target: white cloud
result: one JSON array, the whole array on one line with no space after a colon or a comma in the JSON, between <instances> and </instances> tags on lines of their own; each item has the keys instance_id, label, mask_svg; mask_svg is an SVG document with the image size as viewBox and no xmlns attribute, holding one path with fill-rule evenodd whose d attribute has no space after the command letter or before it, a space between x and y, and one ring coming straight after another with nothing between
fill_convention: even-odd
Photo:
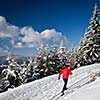
<instances>
[{"instance_id":1,"label":"white cloud","mask_svg":"<svg viewBox=\"0 0 100 100\"><path fill-rule=\"evenodd\" d=\"M19 47L20 48L29 48L37 46L41 40L41 36L39 32L38 32L33 29L31 28L33 27L22 27L24 28L20 29L20 31L23 36L20 36L18 39L19 42L17 43L14 42L16 41L12 41L13 46L17 48Z\"/></svg>"},{"instance_id":2,"label":"white cloud","mask_svg":"<svg viewBox=\"0 0 100 100\"><path fill-rule=\"evenodd\" d=\"M42 33L41 31L41 36L45 39L57 39L61 38L62 34L61 32L58 32L54 29L49 30L51 29L49 29L44 30Z\"/></svg>"},{"instance_id":3,"label":"white cloud","mask_svg":"<svg viewBox=\"0 0 100 100\"><path fill-rule=\"evenodd\" d=\"M21 42L19 42L15 45L13 46L16 48L22 48L23 46Z\"/></svg>"},{"instance_id":4,"label":"white cloud","mask_svg":"<svg viewBox=\"0 0 100 100\"><path fill-rule=\"evenodd\" d=\"M42 43L48 42L49 44L49 41L55 41L53 42L59 41L59 43L62 37L63 37L61 32L56 31L56 29L45 29L45 30L41 32L35 31L32 27L28 27L26 26L21 28L21 29L18 27L14 25L8 24L5 18L1 16L0 17L0 38L5 37L10 37L11 41L10 39L10 42L14 48L28 48L37 47ZM68 42L67 40L66 38L66 42Z\"/></svg>"},{"instance_id":5,"label":"white cloud","mask_svg":"<svg viewBox=\"0 0 100 100\"><path fill-rule=\"evenodd\" d=\"M20 39L23 41L21 42L30 43L38 42L40 39L41 38L39 32L33 30L32 27L24 27L21 29L21 33L25 36L21 38L23 39Z\"/></svg>"},{"instance_id":6,"label":"white cloud","mask_svg":"<svg viewBox=\"0 0 100 100\"><path fill-rule=\"evenodd\" d=\"M58 32L54 29L49 30L51 29L47 29L43 31L40 33L37 31L36 31L31 27L23 27L21 30L21 34L24 36L19 38L19 39L24 45L20 47L29 47L29 48L37 46L41 44L41 42L45 41L43 40L48 40L48 41L52 39L55 40L59 40L60 39L62 35L61 32ZM17 47L16 45L15 47Z\"/></svg>"},{"instance_id":7,"label":"white cloud","mask_svg":"<svg viewBox=\"0 0 100 100\"><path fill-rule=\"evenodd\" d=\"M20 30L17 26L8 24L6 21L6 19L2 16L0 16L0 37L8 37L12 38L18 35L20 31Z\"/></svg>"}]
</instances>

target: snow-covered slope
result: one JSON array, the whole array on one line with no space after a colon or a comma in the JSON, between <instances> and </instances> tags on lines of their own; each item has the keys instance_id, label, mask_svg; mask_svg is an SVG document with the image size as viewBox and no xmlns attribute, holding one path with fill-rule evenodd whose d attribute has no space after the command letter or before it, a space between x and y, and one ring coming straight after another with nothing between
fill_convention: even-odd
<instances>
[{"instance_id":1,"label":"snow-covered slope","mask_svg":"<svg viewBox=\"0 0 100 100\"><path fill-rule=\"evenodd\" d=\"M92 64L94 65L85 66L77 69L73 71L73 75L71 76L70 77L68 83L69 90L66 91L64 96L61 97L59 93L60 93L63 86L63 82L62 78L61 80L56 79L58 78L58 75L54 75L38 80L20 86L14 89L10 89L6 92L0 94L0 100L80 100L81 97L81 100L99 100L100 96L99 94L100 92L100 79L98 78L97 80L93 81L91 81L90 74L93 73L100 71L100 64Z\"/></svg>"},{"instance_id":2,"label":"snow-covered slope","mask_svg":"<svg viewBox=\"0 0 100 100\"><path fill-rule=\"evenodd\" d=\"M67 99L69 100L100 100L100 79L99 77L96 81L81 88L77 90L78 91L67 96ZM66 97L65 96L65 98L66 98ZM81 98L82 99L80 99L80 98Z\"/></svg>"}]
</instances>

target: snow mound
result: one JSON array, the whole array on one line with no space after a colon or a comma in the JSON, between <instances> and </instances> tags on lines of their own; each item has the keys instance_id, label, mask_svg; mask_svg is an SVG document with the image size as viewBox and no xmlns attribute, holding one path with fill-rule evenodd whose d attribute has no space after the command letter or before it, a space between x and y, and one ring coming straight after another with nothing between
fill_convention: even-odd
<instances>
[{"instance_id":1,"label":"snow mound","mask_svg":"<svg viewBox=\"0 0 100 100\"><path fill-rule=\"evenodd\" d=\"M63 85L63 80L57 80L58 76L59 75L54 75L46 77L42 79L22 85L14 89L10 89L6 92L0 94L0 100L68 100L80 100L80 96L81 98L81 100L95 100L96 97L96 100L99 100L100 96L99 94L100 92L100 79L98 78L97 80L93 81L91 81L91 79L90 74L93 73L100 71L100 64L94 64L92 65L86 66L76 69L73 71L73 75L69 77L69 78L68 84L69 90L65 92L65 95L61 97L59 94L59 92L61 92Z\"/></svg>"}]
</instances>

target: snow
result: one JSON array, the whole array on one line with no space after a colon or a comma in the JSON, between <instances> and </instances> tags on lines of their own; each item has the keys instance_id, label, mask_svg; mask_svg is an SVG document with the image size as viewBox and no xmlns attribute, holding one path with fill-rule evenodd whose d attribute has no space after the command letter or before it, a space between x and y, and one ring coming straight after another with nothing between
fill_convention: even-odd
<instances>
[{"instance_id":1,"label":"snow","mask_svg":"<svg viewBox=\"0 0 100 100\"><path fill-rule=\"evenodd\" d=\"M63 86L63 82L62 77L59 81L57 78L58 78L58 74L46 77L42 79L31 82L20 86L14 89L10 89L6 92L0 93L0 100L80 100L81 97L81 100L100 100L100 78L98 78L94 81L91 81L90 73L91 74L100 71L100 64L92 64L94 65L84 66L82 67L74 70L73 73L73 75L69 77L68 83L68 87L70 87L66 92L65 90L65 95L61 97L60 97L59 93L61 92Z\"/></svg>"},{"instance_id":2,"label":"snow","mask_svg":"<svg viewBox=\"0 0 100 100\"><path fill-rule=\"evenodd\" d=\"M70 100L79 100L80 97L81 99L82 100L100 100L100 79L99 77L96 81L90 84L88 84L88 85L81 88L76 92L71 94L72 95L68 95L67 99Z\"/></svg>"}]
</instances>

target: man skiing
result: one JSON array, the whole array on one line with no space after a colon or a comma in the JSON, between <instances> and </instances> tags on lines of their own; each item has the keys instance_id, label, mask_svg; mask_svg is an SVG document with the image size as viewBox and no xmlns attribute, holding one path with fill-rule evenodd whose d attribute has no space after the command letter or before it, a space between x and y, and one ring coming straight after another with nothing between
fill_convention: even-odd
<instances>
[{"instance_id":1,"label":"man skiing","mask_svg":"<svg viewBox=\"0 0 100 100\"><path fill-rule=\"evenodd\" d=\"M70 66L68 65L66 65L66 67L60 71L58 78L59 80L62 73L63 74L63 78L64 84L62 91L62 95L64 95L64 91L67 90L67 84L69 75L72 75L72 73L70 69Z\"/></svg>"}]
</instances>

